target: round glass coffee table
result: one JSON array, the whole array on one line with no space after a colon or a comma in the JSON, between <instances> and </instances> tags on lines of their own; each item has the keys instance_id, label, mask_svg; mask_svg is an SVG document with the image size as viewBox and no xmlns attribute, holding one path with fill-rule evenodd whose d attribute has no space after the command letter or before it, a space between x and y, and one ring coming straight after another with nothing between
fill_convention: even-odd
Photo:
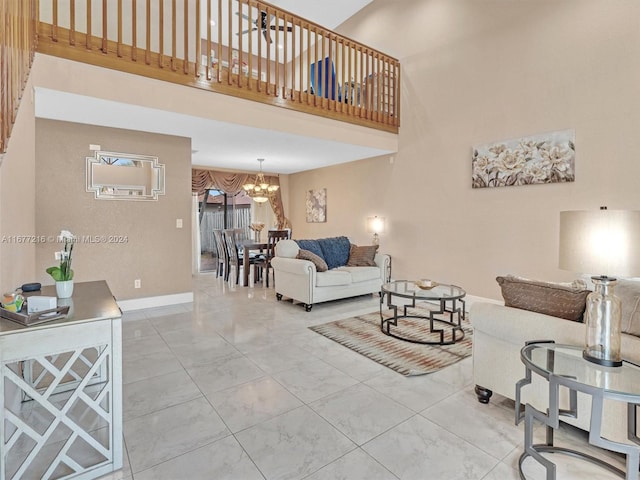
<instances>
[{"instance_id":1,"label":"round glass coffee table","mask_svg":"<svg viewBox=\"0 0 640 480\"><path fill-rule=\"evenodd\" d=\"M428 289L422 289L414 281L400 280L381 285L380 305L381 331L389 336L414 343L433 345L451 345L463 339L465 334L461 324L465 314L465 303L463 299L467 293L461 288L453 285L440 284ZM435 334L433 340L424 340L400 333L399 321L410 318L422 319L429 322L429 330L431 334ZM436 302L433 310L425 311L425 315L418 315L416 307L416 300ZM394 313L387 318L383 313L383 308L386 296L386 307ZM396 300L409 298L410 302L399 305L394 304L394 296ZM402 309L399 315L398 308ZM440 325L444 328L435 328Z\"/></svg>"}]
</instances>

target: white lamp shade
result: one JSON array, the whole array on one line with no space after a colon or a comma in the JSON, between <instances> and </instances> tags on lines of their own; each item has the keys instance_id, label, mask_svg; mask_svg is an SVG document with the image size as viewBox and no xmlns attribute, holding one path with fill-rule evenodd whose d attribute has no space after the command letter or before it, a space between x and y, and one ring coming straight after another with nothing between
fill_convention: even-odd
<instances>
[{"instance_id":1,"label":"white lamp shade","mask_svg":"<svg viewBox=\"0 0 640 480\"><path fill-rule=\"evenodd\" d=\"M592 211L565 211L560 213L559 265L561 269L582 273L597 275L640 276L640 211L610 210L594 210Z\"/></svg>"},{"instance_id":2,"label":"white lamp shade","mask_svg":"<svg viewBox=\"0 0 640 480\"><path fill-rule=\"evenodd\" d=\"M384 233L385 227L385 219L382 217L375 216L373 217L367 217L367 233L373 233L377 234Z\"/></svg>"}]
</instances>

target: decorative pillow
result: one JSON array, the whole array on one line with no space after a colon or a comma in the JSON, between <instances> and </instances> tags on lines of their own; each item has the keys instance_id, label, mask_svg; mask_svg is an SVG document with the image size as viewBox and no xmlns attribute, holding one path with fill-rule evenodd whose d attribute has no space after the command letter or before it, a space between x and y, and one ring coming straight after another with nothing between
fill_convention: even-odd
<instances>
[{"instance_id":1,"label":"decorative pillow","mask_svg":"<svg viewBox=\"0 0 640 480\"><path fill-rule=\"evenodd\" d=\"M304 249L310 251L324 260L325 260L322 250L317 240L295 240L298 245L300 249Z\"/></svg>"},{"instance_id":2,"label":"decorative pillow","mask_svg":"<svg viewBox=\"0 0 640 480\"><path fill-rule=\"evenodd\" d=\"M347 264L347 266L376 266L374 259L377 251L380 245L363 246L359 246L351 244L350 248L350 252Z\"/></svg>"},{"instance_id":3,"label":"decorative pillow","mask_svg":"<svg viewBox=\"0 0 640 480\"><path fill-rule=\"evenodd\" d=\"M507 306L531 311L578 322L582 322L586 304L586 298L590 293L583 281L577 281L570 284L561 284L531 280L510 276L498 276L496 279L501 288L503 297Z\"/></svg>"},{"instance_id":4,"label":"decorative pillow","mask_svg":"<svg viewBox=\"0 0 640 480\"><path fill-rule=\"evenodd\" d=\"M319 256L308 250L300 249L298 253L296 258L310 261L315 264L317 272L324 272L328 270L327 263Z\"/></svg>"},{"instance_id":5,"label":"decorative pillow","mask_svg":"<svg viewBox=\"0 0 640 480\"><path fill-rule=\"evenodd\" d=\"M284 239L276 243L275 248L275 255L279 257L290 258L296 258L297 255L300 249L297 243L292 240Z\"/></svg>"},{"instance_id":6,"label":"decorative pillow","mask_svg":"<svg viewBox=\"0 0 640 480\"><path fill-rule=\"evenodd\" d=\"M348 261L351 243L346 236L327 238L317 240L318 243L322 251L322 256L330 269L342 266L346 266Z\"/></svg>"}]
</instances>

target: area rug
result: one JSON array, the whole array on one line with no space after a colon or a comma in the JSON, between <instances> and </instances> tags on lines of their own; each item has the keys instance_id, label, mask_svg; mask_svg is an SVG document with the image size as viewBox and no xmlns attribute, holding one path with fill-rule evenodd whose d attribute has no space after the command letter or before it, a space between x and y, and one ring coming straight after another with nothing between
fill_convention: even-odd
<instances>
[{"instance_id":1,"label":"area rug","mask_svg":"<svg viewBox=\"0 0 640 480\"><path fill-rule=\"evenodd\" d=\"M465 335L463 339L452 345L423 345L400 340L386 335L380 331L380 313L376 312L309 327L313 331L333 340L405 376L412 376L429 374L455 363L471 355L472 351L472 328L467 320L463 320L462 325ZM440 339L429 331L429 320L408 318L399 320L397 328L392 326L392 331L400 335L424 341ZM420 304L414 309L409 309L410 314L428 316L429 305ZM390 316L392 312L382 312L386 316ZM445 325L445 331L451 330ZM444 324L437 324L439 329Z\"/></svg>"}]
</instances>

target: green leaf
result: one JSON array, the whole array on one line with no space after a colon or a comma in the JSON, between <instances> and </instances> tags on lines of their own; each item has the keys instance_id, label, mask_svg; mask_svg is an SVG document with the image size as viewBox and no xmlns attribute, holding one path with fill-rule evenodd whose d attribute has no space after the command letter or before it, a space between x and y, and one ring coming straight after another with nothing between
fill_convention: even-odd
<instances>
[{"instance_id":1,"label":"green leaf","mask_svg":"<svg viewBox=\"0 0 640 480\"><path fill-rule=\"evenodd\" d=\"M73 279L73 270L68 270L66 274L61 268L57 266L46 268L46 272L56 281L65 281Z\"/></svg>"}]
</instances>

